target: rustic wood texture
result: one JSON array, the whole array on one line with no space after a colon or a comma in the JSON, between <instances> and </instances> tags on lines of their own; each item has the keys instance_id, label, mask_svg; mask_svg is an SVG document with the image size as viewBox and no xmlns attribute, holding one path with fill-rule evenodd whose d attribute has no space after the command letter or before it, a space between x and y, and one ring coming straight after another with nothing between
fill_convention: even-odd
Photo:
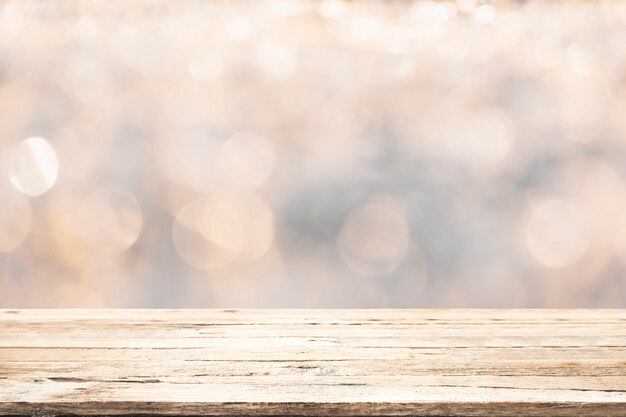
<instances>
[{"instance_id":1,"label":"rustic wood texture","mask_svg":"<svg viewBox=\"0 0 626 417\"><path fill-rule=\"evenodd\" d=\"M626 310L0 310L0 415L160 415L269 416L280 415L325 416L405 415L420 416L560 416L565 415L626 416Z\"/></svg>"}]
</instances>

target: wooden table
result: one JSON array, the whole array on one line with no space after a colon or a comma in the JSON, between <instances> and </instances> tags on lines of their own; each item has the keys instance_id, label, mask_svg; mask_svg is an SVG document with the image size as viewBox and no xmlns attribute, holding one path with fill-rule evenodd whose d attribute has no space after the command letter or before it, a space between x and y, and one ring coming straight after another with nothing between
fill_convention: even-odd
<instances>
[{"instance_id":1,"label":"wooden table","mask_svg":"<svg viewBox=\"0 0 626 417\"><path fill-rule=\"evenodd\" d=\"M270 416L560 416L569 415L626 416L626 310L0 310L0 415L29 416L35 415Z\"/></svg>"}]
</instances>

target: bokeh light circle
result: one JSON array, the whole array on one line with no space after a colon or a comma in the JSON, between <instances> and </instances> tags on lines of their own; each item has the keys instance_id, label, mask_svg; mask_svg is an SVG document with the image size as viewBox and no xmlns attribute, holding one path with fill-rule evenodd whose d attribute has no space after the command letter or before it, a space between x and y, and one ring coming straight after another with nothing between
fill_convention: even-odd
<instances>
[{"instance_id":1,"label":"bokeh light circle","mask_svg":"<svg viewBox=\"0 0 626 417\"><path fill-rule=\"evenodd\" d=\"M143 215L137 199L126 189L119 187L104 187L91 193L81 202L79 210L79 220L80 234L87 243L100 250L111 251L122 251L127 249L135 243L142 229L143 223Z\"/></svg>"},{"instance_id":2,"label":"bokeh light circle","mask_svg":"<svg viewBox=\"0 0 626 417\"><path fill-rule=\"evenodd\" d=\"M344 220L337 238L337 246L342 259L349 268L360 274L369 276L386 274L394 270L406 256L410 241L409 229L405 219L396 210L385 204L374 202L369 202L351 211Z\"/></svg>"},{"instance_id":3,"label":"bokeh light circle","mask_svg":"<svg viewBox=\"0 0 626 417\"><path fill-rule=\"evenodd\" d=\"M269 140L263 136L250 132L243 131L236 134L229 138L222 146L218 155L217 165L221 173L230 181L237 184L253 187L257 187L263 185L269 178L273 171L276 159L276 155L274 144Z\"/></svg>"},{"instance_id":4,"label":"bokeh light circle","mask_svg":"<svg viewBox=\"0 0 626 417\"><path fill-rule=\"evenodd\" d=\"M261 197L252 193L238 193L230 191L214 192L211 197L195 200L188 204L177 214L172 233L173 241L177 251L183 260L194 267L207 270L221 268L235 261L250 261L261 257L271 248L274 238L274 215L271 209Z\"/></svg>"},{"instance_id":5,"label":"bokeh light circle","mask_svg":"<svg viewBox=\"0 0 626 417\"><path fill-rule=\"evenodd\" d=\"M58 159L55 151L48 141L39 137L32 137L21 142L13 149L10 155L9 164L10 179L12 184L20 191L31 196L36 196L44 193L50 189L56 182L58 175Z\"/></svg>"},{"instance_id":6,"label":"bokeh light circle","mask_svg":"<svg viewBox=\"0 0 626 417\"><path fill-rule=\"evenodd\" d=\"M545 266L555 268L565 267L573 264L583 256L589 247L589 239L585 227L584 220L575 206L563 200L551 199L540 204L532 210L526 226L526 239L531 252L540 263Z\"/></svg>"}]
</instances>

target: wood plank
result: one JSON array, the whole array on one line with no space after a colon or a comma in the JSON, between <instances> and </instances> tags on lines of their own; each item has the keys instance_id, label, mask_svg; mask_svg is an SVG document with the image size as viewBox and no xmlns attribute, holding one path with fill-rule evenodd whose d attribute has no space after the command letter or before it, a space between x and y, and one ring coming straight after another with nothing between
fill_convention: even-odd
<instances>
[{"instance_id":1,"label":"wood plank","mask_svg":"<svg viewBox=\"0 0 626 417\"><path fill-rule=\"evenodd\" d=\"M92 415L321 416L493 416L562 416L567 415L626 416L626 310L0 310L0 415Z\"/></svg>"}]
</instances>

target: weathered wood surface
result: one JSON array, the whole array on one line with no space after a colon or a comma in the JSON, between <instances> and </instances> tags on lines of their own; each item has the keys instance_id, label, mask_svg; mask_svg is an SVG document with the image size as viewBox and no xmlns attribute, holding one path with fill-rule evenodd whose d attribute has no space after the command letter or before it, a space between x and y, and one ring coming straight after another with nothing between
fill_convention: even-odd
<instances>
[{"instance_id":1,"label":"weathered wood surface","mask_svg":"<svg viewBox=\"0 0 626 417\"><path fill-rule=\"evenodd\" d=\"M265 415L335 416L396 415L429 416L524 416L563 415L626 416L626 311L622 310L0 310L0 415L191 415L240 416Z\"/></svg>"}]
</instances>

